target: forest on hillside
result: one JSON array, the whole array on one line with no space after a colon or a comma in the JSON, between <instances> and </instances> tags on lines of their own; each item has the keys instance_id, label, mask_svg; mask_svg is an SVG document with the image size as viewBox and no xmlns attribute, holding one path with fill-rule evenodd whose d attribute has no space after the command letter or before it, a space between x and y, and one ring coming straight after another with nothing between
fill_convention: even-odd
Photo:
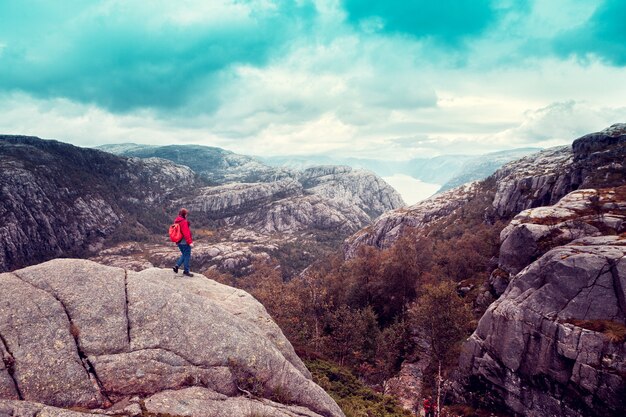
<instances>
[{"instance_id":1,"label":"forest on hillside","mask_svg":"<svg viewBox=\"0 0 626 417\"><path fill-rule=\"evenodd\" d=\"M403 362L420 362L425 365L423 395L437 397L439 375L443 384L442 398L446 395L446 381L455 369L461 343L475 328L489 301L479 298L482 286L496 267L500 232L505 224L501 221L491 221L485 218L484 202L490 197L486 191L460 211L427 228L405 232L391 247L382 250L369 246L361 246L355 257L345 260L343 254L325 254L329 258L318 261L298 276L285 281L279 264L274 261L256 262L251 275L235 277L210 271L206 273L210 278L245 289L261 302L276 321L301 357L325 361L347 368L368 385L382 393L386 381L398 373Z\"/></svg>"}]
</instances>

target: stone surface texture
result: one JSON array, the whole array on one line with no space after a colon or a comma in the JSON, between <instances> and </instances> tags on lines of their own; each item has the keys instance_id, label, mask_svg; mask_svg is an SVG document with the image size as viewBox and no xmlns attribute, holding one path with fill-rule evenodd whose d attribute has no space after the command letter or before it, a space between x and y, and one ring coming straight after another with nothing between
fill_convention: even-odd
<instances>
[{"instance_id":1,"label":"stone surface texture","mask_svg":"<svg viewBox=\"0 0 626 417\"><path fill-rule=\"evenodd\" d=\"M590 236L599 236L609 234L620 234L626 231L626 186L601 189L583 189L572 192L565 196L556 205L525 210L519 214L502 230L500 238L501 242L499 261L499 267L510 274L515 275L525 267L552 248L563 245L580 238Z\"/></svg>"},{"instance_id":2,"label":"stone surface texture","mask_svg":"<svg viewBox=\"0 0 626 417\"><path fill-rule=\"evenodd\" d=\"M490 277L491 293L499 298L489 306L479 323L477 329L464 345L457 386L461 401L473 402L493 410L500 409L520 415L569 417L626 415L626 343L621 335L626 329L626 239L624 223L626 215L626 191L624 165L626 125L615 125L602 132L582 137L574 142L570 157L566 149L543 152L544 170L531 180L530 172L539 172L525 158L504 168L511 170L508 181L499 182L493 209L500 213L524 208L501 232L499 267ZM526 168L516 175L514 165ZM528 181L536 181L522 191ZM571 188L577 189L560 196Z\"/></svg>"},{"instance_id":3,"label":"stone surface texture","mask_svg":"<svg viewBox=\"0 0 626 417\"><path fill-rule=\"evenodd\" d=\"M238 230L241 234L236 234L227 241L210 244L201 242L195 243L192 252L191 266L192 270L201 272L211 269L216 269L221 272L226 272L236 275L251 272L252 266L255 261L263 261L268 260L272 252L278 250L280 244L292 241L292 239L284 239L278 238L240 241L243 231ZM181 253L175 244L168 242L160 244L140 243L123 243L100 251L89 259L102 264L138 271L154 267L163 268L171 268L179 258Z\"/></svg>"},{"instance_id":4,"label":"stone surface texture","mask_svg":"<svg viewBox=\"0 0 626 417\"><path fill-rule=\"evenodd\" d=\"M153 268L137 272L102 265L86 260L59 259L0 275L0 353L3 359L0 371L0 414L19 415L27 409L44 410L51 415L64 415L71 406L92 413L140 414L143 409L149 414L163 414L191 416L252 415L257 414L277 416L344 416L335 402L311 380L311 375L277 326L258 302L246 292L217 283L198 274L192 278L182 278L171 271Z\"/></svg>"},{"instance_id":5,"label":"stone surface texture","mask_svg":"<svg viewBox=\"0 0 626 417\"><path fill-rule=\"evenodd\" d=\"M526 209L554 204L571 191L581 188L592 188L624 185L623 181L626 175L626 124L616 124L600 132L589 134L577 139L570 146L549 149L507 164L496 172L497 189L493 204L494 209L501 217L509 217Z\"/></svg>"},{"instance_id":6,"label":"stone surface texture","mask_svg":"<svg viewBox=\"0 0 626 417\"><path fill-rule=\"evenodd\" d=\"M480 321L477 329L465 344L460 361L461 374L465 384L466 400L484 394L482 400L494 407L503 407L525 416L617 416L626 413L626 343L622 340L613 340L608 335L582 327L584 323L608 321L624 326L626 319L626 236L605 236L583 238L553 249L521 271L511 282L503 295L490 306Z\"/></svg>"}]
</instances>

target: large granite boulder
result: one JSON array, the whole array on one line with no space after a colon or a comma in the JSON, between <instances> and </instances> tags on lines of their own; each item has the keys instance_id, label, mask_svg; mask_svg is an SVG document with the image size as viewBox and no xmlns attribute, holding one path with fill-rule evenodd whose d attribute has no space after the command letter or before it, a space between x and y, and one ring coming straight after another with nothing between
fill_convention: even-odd
<instances>
[{"instance_id":1,"label":"large granite boulder","mask_svg":"<svg viewBox=\"0 0 626 417\"><path fill-rule=\"evenodd\" d=\"M552 248L563 245L580 238L590 236L597 236L609 234L619 234L626 231L626 186L601 189L583 189L572 192L565 196L556 205L524 210L516 216L502 231L500 237L501 243L499 261L499 267L508 273L514 275Z\"/></svg>"},{"instance_id":2,"label":"large granite boulder","mask_svg":"<svg viewBox=\"0 0 626 417\"><path fill-rule=\"evenodd\" d=\"M490 306L480 321L477 329L465 344L460 361L460 374L466 401L478 401L491 409L502 408L527 416L610 416L625 415L626 411L626 316L626 236L585 237L552 250L524 269L512 280L504 294Z\"/></svg>"},{"instance_id":3,"label":"large granite boulder","mask_svg":"<svg viewBox=\"0 0 626 417\"><path fill-rule=\"evenodd\" d=\"M0 356L0 400L0 414L19 415L24 407L44 409L52 415L64 415L66 408L80 408L92 413L107 413L133 415L142 413L194 416L251 415L286 416L344 416L335 402L311 380L311 375L264 308L246 292L217 283L200 275L185 279L169 270L154 268L135 272L82 260L60 259L0 275Z\"/></svg>"}]
</instances>

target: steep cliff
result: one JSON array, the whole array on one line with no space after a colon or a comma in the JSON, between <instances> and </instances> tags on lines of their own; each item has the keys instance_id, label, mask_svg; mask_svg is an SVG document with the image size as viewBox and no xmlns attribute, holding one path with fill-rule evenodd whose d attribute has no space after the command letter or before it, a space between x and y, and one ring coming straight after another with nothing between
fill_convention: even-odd
<instances>
[{"instance_id":1,"label":"steep cliff","mask_svg":"<svg viewBox=\"0 0 626 417\"><path fill-rule=\"evenodd\" d=\"M351 202L368 215L372 221L387 211L403 207L405 203L400 196L390 185L370 171L353 169L346 166L317 166L305 169L298 175L298 179L302 184L304 189L311 193L321 197L345 203Z\"/></svg>"},{"instance_id":2,"label":"steep cliff","mask_svg":"<svg viewBox=\"0 0 626 417\"><path fill-rule=\"evenodd\" d=\"M518 214L502 232L498 269L490 278L493 293L500 296L487 310L474 333L465 344L460 363L460 378L463 401L473 401L483 407L504 409L527 416L614 416L626 413L626 251L626 185L599 189L581 189L570 193L552 206L528 209Z\"/></svg>"},{"instance_id":3,"label":"steep cliff","mask_svg":"<svg viewBox=\"0 0 626 417\"><path fill-rule=\"evenodd\" d=\"M495 174L497 189L493 204L494 208L499 215L506 218L516 214L525 209L554 204L569 192L580 188L605 187L622 185L626 174L626 124L616 124L600 132L589 134L575 140L571 147L561 147L540 152L506 165Z\"/></svg>"},{"instance_id":4,"label":"steep cliff","mask_svg":"<svg viewBox=\"0 0 626 417\"><path fill-rule=\"evenodd\" d=\"M622 236L608 236L575 240L570 244L552 249L517 275L511 282L503 295L490 306L480 321L477 329L466 343L460 362L461 377L466 399L491 409L502 408L527 416L617 416L626 413L626 325L626 238Z\"/></svg>"},{"instance_id":5,"label":"steep cliff","mask_svg":"<svg viewBox=\"0 0 626 417\"><path fill-rule=\"evenodd\" d=\"M500 237L501 243L499 261L499 267L509 274L514 275L552 248L566 244L578 238L598 236L609 234L618 235L626 231L626 185L614 188L577 190L565 196L556 205L525 210L516 216L503 230Z\"/></svg>"},{"instance_id":6,"label":"steep cliff","mask_svg":"<svg viewBox=\"0 0 626 417\"><path fill-rule=\"evenodd\" d=\"M35 415L44 409L45 415L60 416L79 413L63 409L79 409L85 414L200 416L253 415L327 417L344 416L338 406L321 388L311 381L311 375L263 307L246 292L225 286L200 276L182 279L170 270L149 269L138 273L80 260L61 259L0 275L0 357L0 414L26 415L30 409Z\"/></svg>"}]
</instances>

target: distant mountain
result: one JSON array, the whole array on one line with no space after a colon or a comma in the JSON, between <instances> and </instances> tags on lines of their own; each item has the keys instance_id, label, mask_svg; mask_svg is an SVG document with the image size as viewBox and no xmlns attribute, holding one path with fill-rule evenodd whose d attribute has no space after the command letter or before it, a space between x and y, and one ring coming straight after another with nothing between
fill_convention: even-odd
<instances>
[{"instance_id":1,"label":"distant mountain","mask_svg":"<svg viewBox=\"0 0 626 417\"><path fill-rule=\"evenodd\" d=\"M148 158L155 157L169 160L175 163L187 166L213 184L218 185L234 182L242 182L249 183L274 181L294 176L293 170L288 169L271 167L252 157L238 154L221 148L195 145L181 145L159 146L129 144L115 144L98 146L97 149L123 156L130 157Z\"/></svg>"},{"instance_id":2,"label":"distant mountain","mask_svg":"<svg viewBox=\"0 0 626 417\"><path fill-rule=\"evenodd\" d=\"M343 158L311 155L313 156L279 157L260 158L266 163L273 166L300 169L322 164L347 165L357 169L366 169L374 172L381 177L390 176L397 174L405 174L429 183L442 184L450 178L451 173L457 172L467 160L473 157L465 155L447 155L430 158L418 158L402 161L353 158Z\"/></svg>"},{"instance_id":3,"label":"distant mountain","mask_svg":"<svg viewBox=\"0 0 626 417\"><path fill-rule=\"evenodd\" d=\"M341 230L354 230L388 210L401 207L404 203L396 191L373 173L345 166L329 165L310 166L301 170L293 168L272 167L255 158L214 147L191 145L154 146L131 144L102 145L97 149L113 151L120 155L144 158L163 158L189 167L209 182L209 186L203 188L188 202L190 207L210 214L211 218L225 220L227 224L234 225L243 218L259 220L259 215L272 212L289 200L289 210L280 209L282 216L293 215L293 219L285 223L281 216L271 215L271 220L282 225L264 223L255 225L256 231L288 231L300 230L309 226L308 221L326 223L325 217L336 219L337 227ZM324 202L332 201L333 208L328 211L329 207L322 208L319 201L320 196ZM304 216L302 210L308 211L313 206L317 207L314 216ZM305 204L297 203L294 208L295 197L302 197ZM258 204L272 204L260 212ZM250 217L242 215L251 211L258 211ZM312 205L312 195L317 202Z\"/></svg>"},{"instance_id":4,"label":"distant mountain","mask_svg":"<svg viewBox=\"0 0 626 417\"><path fill-rule=\"evenodd\" d=\"M473 181L481 180L489 176L506 163L519 159L527 155L541 151L537 148L521 148L490 153L471 158L465 161L458 170L455 176L445 182L438 192L442 192Z\"/></svg>"},{"instance_id":5,"label":"distant mountain","mask_svg":"<svg viewBox=\"0 0 626 417\"><path fill-rule=\"evenodd\" d=\"M271 166L295 169L302 169L319 164L347 165L357 169L366 169L374 172L381 177L386 177L401 174L407 175L427 183L436 184L443 184L440 192L468 182L484 179L495 172L499 167L508 162L538 151L538 148L521 148L480 155L445 155L429 158L415 158L404 161L333 157L321 155L304 156L270 157L259 159Z\"/></svg>"}]
</instances>

